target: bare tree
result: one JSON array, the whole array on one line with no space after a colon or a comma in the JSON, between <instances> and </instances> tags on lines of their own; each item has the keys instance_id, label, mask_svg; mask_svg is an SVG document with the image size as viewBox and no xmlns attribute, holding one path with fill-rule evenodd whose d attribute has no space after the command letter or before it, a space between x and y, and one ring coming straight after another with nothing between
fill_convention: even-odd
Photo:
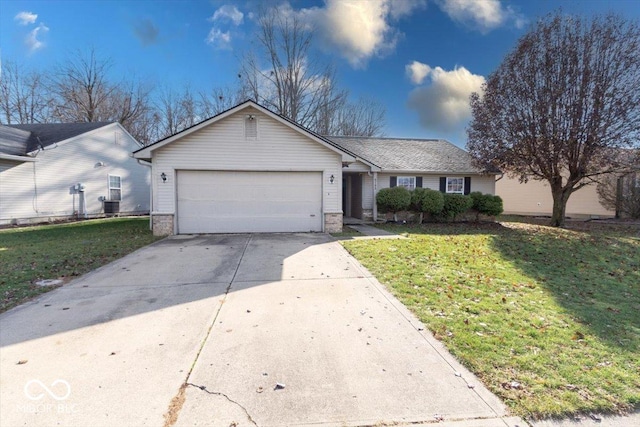
<instances>
[{"instance_id":1,"label":"bare tree","mask_svg":"<svg viewBox=\"0 0 640 427\"><path fill-rule=\"evenodd\" d=\"M313 130L320 130L318 124L323 123L326 129L327 119L322 116L328 112L321 110L329 108L334 103L341 104L347 96L346 91L338 90L335 85L335 72L331 64L324 64L310 54L312 35L311 29L295 14L283 13L276 8L272 8L263 12L258 21L259 27L257 38L259 45L259 51L248 54L241 63L241 75L243 79L244 91L257 102L298 123Z\"/></svg>"},{"instance_id":2,"label":"bare tree","mask_svg":"<svg viewBox=\"0 0 640 427\"><path fill-rule=\"evenodd\" d=\"M243 93L242 88L224 87L216 87L208 91L200 91L198 95L198 111L203 119L209 118L231 108L249 98Z\"/></svg>"},{"instance_id":3,"label":"bare tree","mask_svg":"<svg viewBox=\"0 0 640 427\"><path fill-rule=\"evenodd\" d=\"M378 136L382 135L385 124L385 117L386 109L382 104L373 99L367 98L360 98L356 103L347 103L335 112L331 131L331 135L342 136Z\"/></svg>"},{"instance_id":4,"label":"bare tree","mask_svg":"<svg viewBox=\"0 0 640 427\"><path fill-rule=\"evenodd\" d=\"M50 89L54 104L53 115L57 121L70 122L119 121L135 138L145 138L149 131L141 129L139 121L146 122L143 118L150 113L150 98L152 90L151 86L131 79L114 80L111 76L112 60L99 58L95 50L91 49L86 53L78 52L73 56L56 67L50 81Z\"/></svg>"},{"instance_id":5,"label":"bare tree","mask_svg":"<svg viewBox=\"0 0 640 427\"><path fill-rule=\"evenodd\" d=\"M564 226L567 201L572 193L594 181L599 175L613 173L626 167L616 154L620 149L636 146L640 140L640 28L637 23L612 14L585 19L557 12L539 21L530 32L521 38L513 51L507 55L498 69L489 76L484 87L484 97L473 93L471 100L473 118L468 131L468 149L478 165L497 168L524 181L529 179L549 181L553 198L552 226Z\"/></svg>"},{"instance_id":6,"label":"bare tree","mask_svg":"<svg viewBox=\"0 0 640 427\"><path fill-rule=\"evenodd\" d=\"M51 102L42 74L34 71L25 71L16 62L6 61L2 67L2 77L0 81L0 123L41 123L51 121L50 111Z\"/></svg>"},{"instance_id":7,"label":"bare tree","mask_svg":"<svg viewBox=\"0 0 640 427\"><path fill-rule=\"evenodd\" d=\"M197 112L197 104L189 86L186 86L179 92L170 88L165 88L159 96L155 109L157 120L156 124L158 137L161 138L175 134L187 128L204 119Z\"/></svg>"}]
</instances>

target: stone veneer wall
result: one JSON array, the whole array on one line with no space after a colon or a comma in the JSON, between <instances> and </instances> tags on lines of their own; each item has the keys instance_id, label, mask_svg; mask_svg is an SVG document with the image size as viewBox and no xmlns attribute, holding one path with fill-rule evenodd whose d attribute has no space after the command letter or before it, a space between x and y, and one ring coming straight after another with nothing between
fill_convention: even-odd
<instances>
[{"instance_id":1,"label":"stone veneer wall","mask_svg":"<svg viewBox=\"0 0 640 427\"><path fill-rule=\"evenodd\" d=\"M343 224L343 213L325 213L324 222L324 231L327 233L337 233L342 232Z\"/></svg>"},{"instance_id":2,"label":"stone veneer wall","mask_svg":"<svg viewBox=\"0 0 640 427\"><path fill-rule=\"evenodd\" d=\"M153 235L158 236L165 236L174 234L174 214L152 214L152 225Z\"/></svg>"}]
</instances>

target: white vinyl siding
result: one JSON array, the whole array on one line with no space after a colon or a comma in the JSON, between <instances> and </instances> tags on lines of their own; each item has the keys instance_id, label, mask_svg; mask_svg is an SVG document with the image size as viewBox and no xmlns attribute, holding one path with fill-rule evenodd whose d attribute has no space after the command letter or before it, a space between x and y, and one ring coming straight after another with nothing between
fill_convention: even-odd
<instances>
[{"instance_id":1,"label":"white vinyl siding","mask_svg":"<svg viewBox=\"0 0 640 427\"><path fill-rule=\"evenodd\" d=\"M121 213L143 213L149 211L149 180L150 168L139 164L131 155L133 151L139 148L138 144L116 124L112 124L61 143L53 145L38 153L35 162L17 163L0 160L0 223L7 223L17 219L48 218L69 216L78 210L79 197L71 188L80 182L85 185L85 201L88 215L100 215L103 211L103 205L99 197L108 197L108 185L107 178L109 174L121 176L123 200L120 206ZM8 168L8 164L16 165Z\"/></svg>"},{"instance_id":2,"label":"white vinyl siding","mask_svg":"<svg viewBox=\"0 0 640 427\"><path fill-rule=\"evenodd\" d=\"M153 156L152 184L155 187L153 213L176 213L175 203L177 190L175 186L176 170L252 171L309 172L318 172L322 174L323 200L323 213L334 213L341 212L341 182L342 156L299 132L256 110L251 108L225 118L154 151ZM245 119L248 114L254 115L258 126L258 140L247 140L245 136ZM167 182L163 183L159 175L164 172L168 177ZM330 183L330 176L334 174L334 183Z\"/></svg>"}]
</instances>

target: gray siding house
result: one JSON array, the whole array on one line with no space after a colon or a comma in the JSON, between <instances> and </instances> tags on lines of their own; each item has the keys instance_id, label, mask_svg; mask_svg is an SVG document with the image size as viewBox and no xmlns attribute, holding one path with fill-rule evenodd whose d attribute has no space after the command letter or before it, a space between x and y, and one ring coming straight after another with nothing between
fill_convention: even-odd
<instances>
[{"instance_id":1,"label":"gray siding house","mask_svg":"<svg viewBox=\"0 0 640 427\"><path fill-rule=\"evenodd\" d=\"M71 217L84 218L102 216L109 210L118 210L122 214L139 214L148 213L150 204L149 180L150 166L142 164L132 157L132 152L142 147L119 123L52 123L46 124L0 125L0 224L17 224L39 222Z\"/></svg>"},{"instance_id":2,"label":"gray siding house","mask_svg":"<svg viewBox=\"0 0 640 427\"><path fill-rule=\"evenodd\" d=\"M135 152L134 157L151 163L151 189L152 193L151 222L154 233L159 235L176 234L252 232L335 232L341 230L344 216L375 220L377 216L375 194L382 188L399 185L412 189L421 186L443 191L468 194L471 190L494 194L496 175L486 175L472 166L469 154L448 142L441 140L330 137L316 134L252 101L246 101L220 114Z\"/></svg>"}]
</instances>

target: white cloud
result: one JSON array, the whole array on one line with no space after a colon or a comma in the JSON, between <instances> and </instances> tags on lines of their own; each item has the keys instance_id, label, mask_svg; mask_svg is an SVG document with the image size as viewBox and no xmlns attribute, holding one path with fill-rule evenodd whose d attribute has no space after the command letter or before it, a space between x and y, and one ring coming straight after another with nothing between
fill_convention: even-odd
<instances>
[{"instance_id":1,"label":"white cloud","mask_svg":"<svg viewBox=\"0 0 640 427\"><path fill-rule=\"evenodd\" d=\"M223 32L216 28L212 28L209 33L205 40L207 44L211 45L218 49L231 49L231 42L232 38L229 31Z\"/></svg>"},{"instance_id":2,"label":"white cloud","mask_svg":"<svg viewBox=\"0 0 640 427\"><path fill-rule=\"evenodd\" d=\"M325 7L318 7L302 9L296 13L315 27L322 41L328 49L335 49L355 67L363 67L372 56L383 55L394 48L400 32L392 26L392 21L408 15L415 9L424 5L424 0L327 0Z\"/></svg>"},{"instance_id":3,"label":"white cloud","mask_svg":"<svg viewBox=\"0 0 640 427\"><path fill-rule=\"evenodd\" d=\"M20 25L24 25L33 24L36 22L38 15L31 12L25 11L20 11L14 18L14 20L18 21Z\"/></svg>"},{"instance_id":4,"label":"white cloud","mask_svg":"<svg viewBox=\"0 0 640 427\"><path fill-rule=\"evenodd\" d=\"M514 11L510 6L504 7L500 0L439 0L438 4L443 11L453 20L460 23L474 28L484 33L488 32L507 23L512 20L517 28L522 28L526 23L526 19L520 14Z\"/></svg>"},{"instance_id":5,"label":"white cloud","mask_svg":"<svg viewBox=\"0 0 640 427\"><path fill-rule=\"evenodd\" d=\"M212 21L217 21L221 20L223 21L227 20L231 22L236 26L240 25L243 21L244 15L236 6L230 5L223 5L215 11L213 15L209 20Z\"/></svg>"},{"instance_id":6,"label":"white cloud","mask_svg":"<svg viewBox=\"0 0 640 427\"><path fill-rule=\"evenodd\" d=\"M30 53L34 52L44 47L44 43L39 38L42 34L49 31L48 27L41 23L36 28L29 32L24 41Z\"/></svg>"},{"instance_id":7,"label":"white cloud","mask_svg":"<svg viewBox=\"0 0 640 427\"><path fill-rule=\"evenodd\" d=\"M426 64L421 63L417 61L413 61L413 62L405 66L406 72L412 82L417 85L422 83L427 76L432 70L432 68Z\"/></svg>"},{"instance_id":8,"label":"white cloud","mask_svg":"<svg viewBox=\"0 0 640 427\"><path fill-rule=\"evenodd\" d=\"M469 100L471 93L475 92L482 93L482 84L486 81L483 76L473 74L464 67L457 67L453 70L447 71L440 67L433 68L415 61L405 67L411 78L421 76L422 72L426 71L425 76L420 79L416 78L414 82L418 80L423 81L426 77L430 77L430 84L413 89L409 96L408 107L418 112L420 123L424 128L443 131L454 131L465 125L471 117L471 112ZM410 70L418 70L417 74Z\"/></svg>"}]
</instances>

